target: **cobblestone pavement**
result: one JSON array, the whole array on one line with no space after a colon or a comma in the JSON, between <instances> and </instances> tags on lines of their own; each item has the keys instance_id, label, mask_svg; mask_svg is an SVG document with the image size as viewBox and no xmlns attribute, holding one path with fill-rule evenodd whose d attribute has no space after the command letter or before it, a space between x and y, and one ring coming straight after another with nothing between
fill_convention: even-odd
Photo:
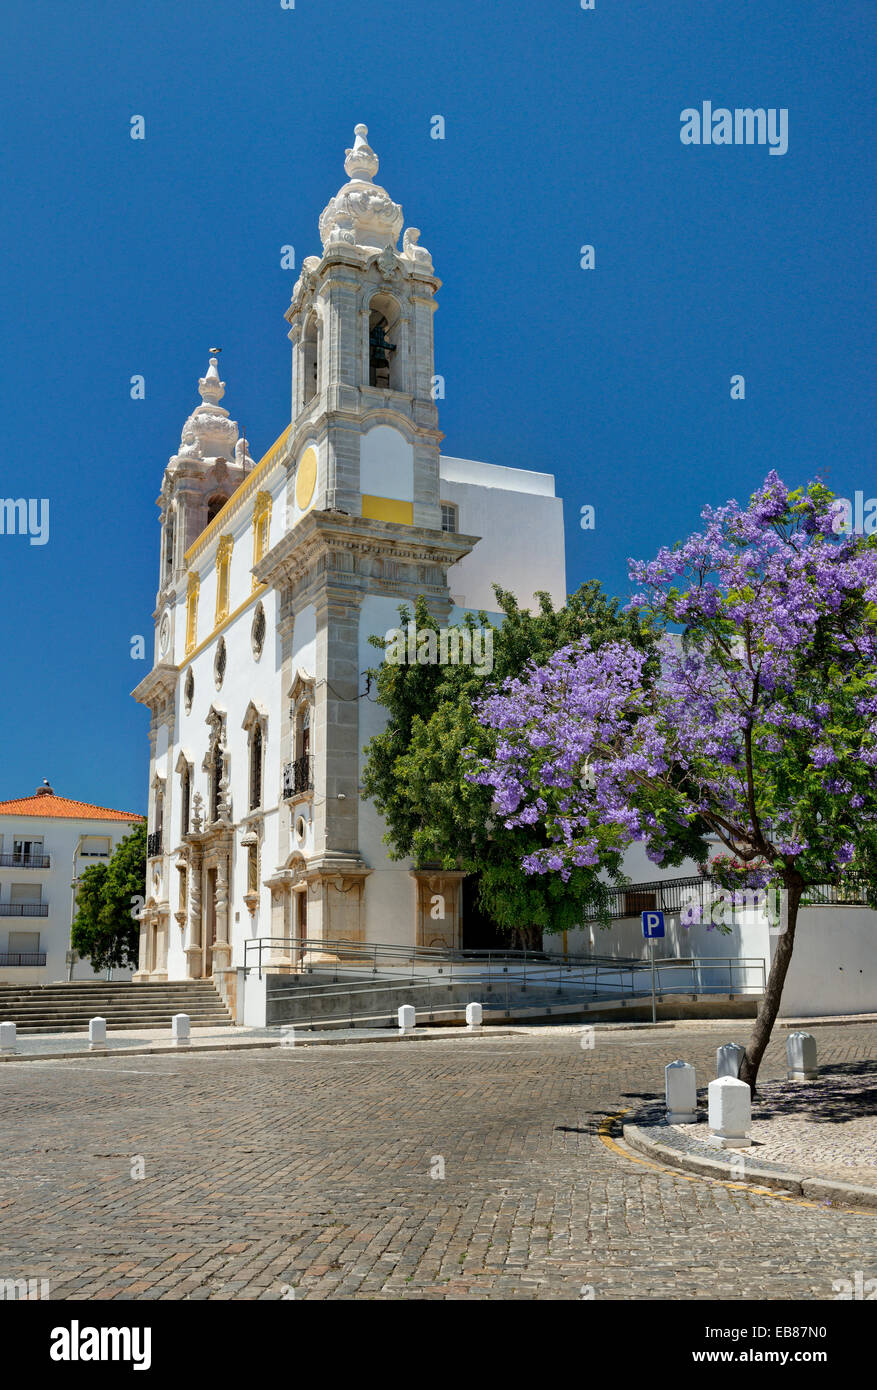
<instances>
[{"instance_id":1,"label":"cobblestone pavement","mask_svg":"<svg viewBox=\"0 0 877 1390\"><path fill-rule=\"evenodd\" d=\"M752 1131L754 1157L813 1174L877 1189L877 1061L850 1061L835 1065L829 1073L811 1082L769 1082L761 1089L760 1104L754 1111Z\"/></svg>"},{"instance_id":2,"label":"cobblestone pavement","mask_svg":"<svg viewBox=\"0 0 877 1390\"><path fill-rule=\"evenodd\" d=\"M4 1162L0 1171L0 1278L48 1278L52 1298L453 1298L596 1298L833 1299L833 1280L877 1277L876 1213L834 1209L661 1170L607 1145L597 1133L604 1116L635 1109L661 1092L665 1062L681 1055L710 1077L715 1054L716 1030L687 1029L598 1033L591 1051L573 1033L273 1050L9 1063L0 1069ZM853 1064L877 1056L877 1028L872 1024L818 1029L821 1064ZM784 1075L784 1033L780 1032L765 1061L763 1079Z\"/></svg>"}]
</instances>

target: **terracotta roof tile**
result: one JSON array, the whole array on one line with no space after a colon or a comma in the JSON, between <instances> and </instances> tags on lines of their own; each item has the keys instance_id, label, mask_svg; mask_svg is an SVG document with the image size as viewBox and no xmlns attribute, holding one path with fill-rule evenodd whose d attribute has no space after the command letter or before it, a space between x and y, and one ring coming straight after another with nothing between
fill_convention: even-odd
<instances>
[{"instance_id":1,"label":"terracotta roof tile","mask_svg":"<svg viewBox=\"0 0 877 1390\"><path fill-rule=\"evenodd\" d=\"M146 818L136 813L128 813L58 796L48 791L41 791L28 797L0 802L0 815L10 815L91 820L143 822Z\"/></svg>"}]
</instances>

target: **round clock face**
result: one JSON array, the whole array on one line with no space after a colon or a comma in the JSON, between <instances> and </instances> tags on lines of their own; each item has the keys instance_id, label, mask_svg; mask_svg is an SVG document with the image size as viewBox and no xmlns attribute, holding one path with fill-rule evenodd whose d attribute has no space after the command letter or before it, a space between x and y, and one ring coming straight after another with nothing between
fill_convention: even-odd
<instances>
[{"instance_id":1,"label":"round clock face","mask_svg":"<svg viewBox=\"0 0 877 1390\"><path fill-rule=\"evenodd\" d=\"M314 446L309 446L302 455L299 461L296 477L295 488L295 499L300 510L304 511L310 504L314 494L317 476L317 454Z\"/></svg>"},{"instance_id":2,"label":"round clock face","mask_svg":"<svg viewBox=\"0 0 877 1390\"><path fill-rule=\"evenodd\" d=\"M169 647L170 639L170 620L166 613L162 620L159 633L159 646L161 655L166 655Z\"/></svg>"}]
</instances>

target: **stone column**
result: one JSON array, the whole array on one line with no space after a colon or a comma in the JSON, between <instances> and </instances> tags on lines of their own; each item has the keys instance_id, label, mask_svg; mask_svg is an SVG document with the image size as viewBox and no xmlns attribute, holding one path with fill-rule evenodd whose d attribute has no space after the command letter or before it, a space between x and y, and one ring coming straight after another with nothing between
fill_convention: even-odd
<instances>
[{"instance_id":1,"label":"stone column","mask_svg":"<svg viewBox=\"0 0 877 1390\"><path fill-rule=\"evenodd\" d=\"M168 977L167 972L167 967L169 927L169 914L162 913L157 917L155 929L156 937L156 963L152 978L159 981L166 981Z\"/></svg>"},{"instance_id":2,"label":"stone column","mask_svg":"<svg viewBox=\"0 0 877 1390\"><path fill-rule=\"evenodd\" d=\"M216 939L213 946L213 969L215 974L229 967L231 956L231 945L228 938L229 890L229 875L228 850L223 850L218 857L216 888Z\"/></svg>"},{"instance_id":3,"label":"stone column","mask_svg":"<svg viewBox=\"0 0 877 1390\"><path fill-rule=\"evenodd\" d=\"M334 585L327 586L317 598L315 744L314 844L317 856L358 857L359 695L359 642L360 594Z\"/></svg>"},{"instance_id":4,"label":"stone column","mask_svg":"<svg viewBox=\"0 0 877 1390\"><path fill-rule=\"evenodd\" d=\"M190 867L188 895L189 899L189 939L185 951L187 959L187 973L189 978L201 978L203 964L202 941L202 867L200 855L193 858Z\"/></svg>"},{"instance_id":5,"label":"stone column","mask_svg":"<svg viewBox=\"0 0 877 1390\"><path fill-rule=\"evenodd\" d=\"M147 921L141 917L139 925L138 967L132 978L133 982L143 982L149 979L148 960L148 951L149 937Z\"/></svg>"}]
</instances>

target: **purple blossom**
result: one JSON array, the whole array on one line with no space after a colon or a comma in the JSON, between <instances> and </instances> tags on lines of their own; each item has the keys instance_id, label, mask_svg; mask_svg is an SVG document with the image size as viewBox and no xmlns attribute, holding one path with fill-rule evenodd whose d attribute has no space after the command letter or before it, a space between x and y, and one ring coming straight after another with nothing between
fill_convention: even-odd
<instances>
[{"instance_id":1,"label":"purple blossom","mask_svg":"<svg viewBox=\"0 0 877 1390\"><path fill-rule=\"evenodd\" d=\"M877 821L877 629L865 605L877 603L877 549L832 529L833 506L817 489L795 498L773 472L743 510L735 502L702 511L703 529L672 550L662 549L653 561L629 561L638 606L665 628L657 676L648 675L645 655L626 642L611 642L595 651L585 637L503 685L480 704L477 716L498 734L494 755L472 767L471 780L490 786L506 826L542 826L547 844L522 860L527 873L559 872L565 878L573 867L597 866L605 852L640 840L656 865L676 854L679 828L699 816L744 863L758 859L763 887L779 860L817 874L854 860L863 829ZM685 643L671 630L681 623L690 634Z\"/></svg>"}]
</instances>

